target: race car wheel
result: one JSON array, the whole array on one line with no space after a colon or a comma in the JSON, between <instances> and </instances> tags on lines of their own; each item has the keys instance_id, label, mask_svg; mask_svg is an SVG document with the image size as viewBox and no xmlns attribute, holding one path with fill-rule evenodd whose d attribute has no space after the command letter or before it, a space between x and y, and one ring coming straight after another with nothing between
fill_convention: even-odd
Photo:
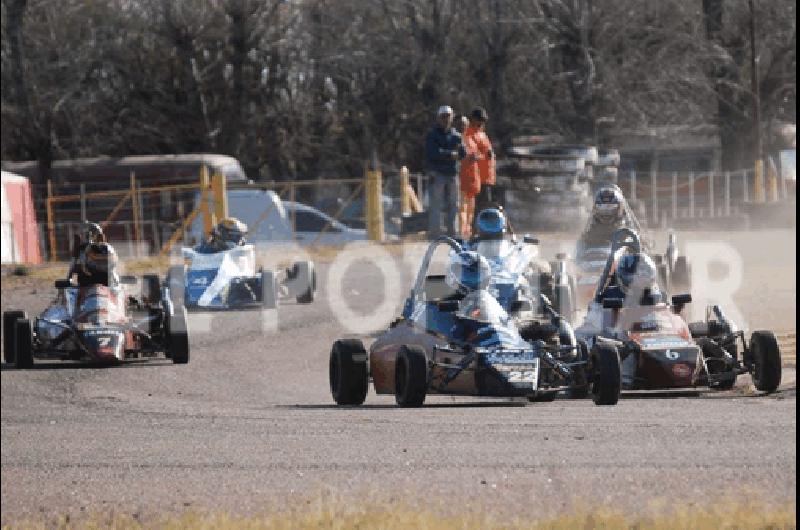
<instances>
[{"instance_id":1,"label":"race car wheel","mask_svg":"<svg viewBox=\"0 0 800 530\"><path fill-rule=\"evenodd\" d=\"M170 318L169 330L167 348L167 356L172 359L173 364L188 364L190 352L189 345L189 341L185 310L181 307L175 309L175 313Z\"/></svg>"},{"instance_id":2,"label":"race car wheel","mask_svg":"<svg viewBox=\"0 0 800 530\"><path fill-rule=\"evenodd\" d=\"M33 334L31 321L27 319L20 319L15 322L15 363L15 367L23 369L33 367Z\"/></svg>"},{"instance_id":3,"label":"race car wheel","mask_svg":"<svg viewBox=\"0 0 800 530\"><path fill-rule=\"evenodd\" d=\"M278 287L274 272L270 270L261 270L261 289L262 293L261 297L262 305L265 309L273 309L277 308L278 302Z\"/></svg>"},{"instance_id":4,"label":"race car wheel","mask_svg":"<svg viewBox=\"0 0 800 530\"><path fill-rule=\"evenodd\" d=\"M686 256L678 256L675 260L675 266L672 270L671 281L676 294L687 293L691 292L692 288L692 271L689 267L689 263L686 259Z\"/></svg>"},{"instance_id":5,"label":"race car wheel","mask_svg":"<svg viewBox=\"0 0 800 530\"><path fill-rule=\"evenodd\" d=\"M621 387L621 372L619 355L615 345L598 343L593 348L591 352L591 392L593 400L596 405L615 405L619 399Z\"/></svg>"},{"instance_id":6,"label":"race car wheel","mask_svg":"<svg viewBox=\"0 0 800 530\"><path fill-rule=\"evenodd\" d=\"M316 274L313 262L309 261L301 261L295 263L293 267L294 275L295 279L302 290L296 297L297 303L305 304L313 302L316 290Z\"/></svg>"},{"instance_id":7,"label":"race car wheel","mask_svg":"<svg viewBox=\"0 0 800 530\"><path fill-rule=\"evenodd\" d=\"M6 363L13 364L15 360L15 332L16 322L21 319L26 319L27 315L24 311L14 310L3 312L3 326L2 330L3 334L3 348L4 360Z\"/></svg>"},{"instance_id":8,"label":"race car wheel","mask_svg":"<svg viewBox=\"0 0 800 530\"><path fill-rule=\"evenodd\" d=\"M775 392L780 384L782 372L779 346L775 335L770 331L754 331L751 336L750 344L751 356L753 363L752 379L757 390L769 393Z\"/></svg>"},{"instance_id":9,"label":"race car wheel","mask_svg":"<svg viewBox=\"0 0 800 530\"><path fill-rule=\"evenodd\" d=\"M573 367L574 375L571 388L569 388L568 395L570 399L584 399L588 397L590 390L587 374L587 365ZM588 346L585 341L578 339L578 353L580 361L589 361L589 353Z\"/></svg>"},{"instance_id":10,"label":"race car wheel","mask_svg":"<svg viewBox=\"0 0 800 530\"><path fill-rule=\"evenodd\" d=\"M329 364L329 379L332 396L338 405L362 405L365 399L368 391L368 358L367 353L361 341L352 339L342 339L334 342L331 352Z\"/></svg>"},{"instance_id":11,"label":"race car wheel","mask_svg":"<svg viewBox=\"0 0 800 530\"><path fill-rule=\"evenodd\" d=\"M161 286L159 278L157 274L145 274L142 276L141 291L141 296L144 302L151 305L158 305L161 301Z\"/></svg>"},{"instance_id":12,"label":"race car wheel","mask_svg":"<svg viewBox=\"0 0 800 530\"><path fill-rule=\"evenodd\" d=\"M395 396L397 404L402 407L420 407L424 402L426 395L428 383L428 372L427 359L424 350L416 346L403 346L398 353L395 370Z\"/></svg>"},{"instance_id":13,"label":"race car wheel","mask_svg":"<svg viewBox=\"0 0 800 530\"><path fill-rule=\"evenodd\" d=\"M178 307L183 306L184 301L185 279L185 267L182 265L175 265L169 267L166 278L168 287L169 287L171 300L174 306Z\"/></svg>"}]
</instances>

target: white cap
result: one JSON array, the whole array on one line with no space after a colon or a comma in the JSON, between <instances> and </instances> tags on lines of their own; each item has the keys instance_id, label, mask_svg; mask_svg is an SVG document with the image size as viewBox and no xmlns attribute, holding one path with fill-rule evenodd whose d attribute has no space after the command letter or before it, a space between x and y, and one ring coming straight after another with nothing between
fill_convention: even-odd
<instances>
[{"instance_id":1,"label":"white cap","mask_svg":"<svg viewBox=\"0 0 800 530\"><path fill-rule=\"evenodd\" d=\"M443 106L440 106L437 112L437 116L440 116L446 114L452 115L453 114L453 110L450 106L446 105L441 105Z\"/></svg>"}]
</instances>

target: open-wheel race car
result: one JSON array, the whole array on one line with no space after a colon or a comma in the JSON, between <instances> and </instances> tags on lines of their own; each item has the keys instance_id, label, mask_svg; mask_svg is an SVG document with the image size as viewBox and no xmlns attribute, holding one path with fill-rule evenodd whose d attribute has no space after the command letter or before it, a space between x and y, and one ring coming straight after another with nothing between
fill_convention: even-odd
<instances>
[{"instance_id":1,"label":"open-wheel race car","mask_svg":"<svg viewBox=\"0 0 800 530\"><path fill-rule=\"evenodd\" d=\"M43 313L31 320L23 311L7 311L3 313L4 361L19 368L32 368L36 359L85 360L102 363L120 363L129 359L165 356L177 364L184 364L189 362L189 342L185 311L173 305L157 275L149 273L141 278L141 292L134 296L127 292L125 287L138 283L134 276L123 276L118 285L91 284L79 286L65 279L56 281L57 296Z\"/></svg>"},{"instance_id":2,"label":"open-wheel race car","mask_svg":"<svg viewBox=\"0 0 800 530\"><path fill-rule=\"evenodd\" d=\"M256 308L275 309L282 298L293 298L299 303L312 303L316 293L316 274L313 261L297 261L279 278L274 271L261 268L257 270L254 247L250 243L229 249L211 253L199 252L190 248L182 249L184 264L170 267L167 276L167 283L170 295L178 303L182 303L188 310L223 310Z\"/></svg>"},{"instance_id":3,"label":"open-wheel race car","mask_svg":"<svg viewBox=\"0 0 800 530\"><path fill-rule=\"evenodd\" d=\"M459 243L447 237L440 237L429 246L402 314L366 349L359 339L341 339L334 342L329 361L330 386L334 400L341 405L360 405L365 401L370 378L377 394L394 394L397 404L404 407L420 407L428 394L441 394L496 397L522 397L532 401L551 401L559 391L565 390L581 398L590 393L598 405L616 405L620 388L619 358L614 345L600 344L591 350L575 342L573 333L565 333L560 318L543 295L541 303L551 317L551 322L525 321L511 317L489 290L490 267L484 258L474 252L464 251ZM452 250L447 275L429 275L428 270L434 253L442 245Z\"/></svg>"},{"instance_id":4,"label":"open-wheel race car","mask_svg":"<svg viewBox=\"0 0 800 530\"><path fill-rule=\"evenodd\" d=\"M621 359L622 386L624 390L654 390L706 386L712 389L725 390L734 387L738 375L750 372L756 390L770 393L777 389L781 379L781 359L778 343L772 331L753 331L749 339L725 315L718 305L707 307L705 321L687 324L681 314L686 304L691 303L691 293L674 294L670 300L655 284L639 289L631 287L626 294L620 287L620 262L626 255L642 262L650 259L643 251L637 234L629 229L620 229L614 234L611 253L600 276L584 322L575 329L576 336L590 347L599 344L613 344L617 346Z\"/></svg>"}]
</instances>

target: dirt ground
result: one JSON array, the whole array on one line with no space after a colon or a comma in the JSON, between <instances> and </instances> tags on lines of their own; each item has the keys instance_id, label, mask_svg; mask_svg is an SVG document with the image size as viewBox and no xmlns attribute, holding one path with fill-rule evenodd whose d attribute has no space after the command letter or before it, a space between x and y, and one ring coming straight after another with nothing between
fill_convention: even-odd
<instances>
[{"instance_id":1,"label":"dirt ground","mask_svg":"<svg viewBox=\"0 0 800 530\"><path fill-rule=\"evenodd\" d=\"M187 366L175 366L166 361L133 362L111 369L52 362L24 371L2 365L1 440L2 523L69 513L75 516L96 511L150 514L212 508L246 513L322 496L341 502L399 499L450 510L480 510L511 517L542 517L565 512L573 506L610 506L634 512L653 502L672 503L682 500L699 504L721 497L746 496L769 503L793 502L796 494L796 374L787 363L780 392L770 396L752 395L748 376L741 376L734 391L626 395L616 407L596 407L589 401L558 400L530 405L494 400L432 397L422 409L396 409L393 398L370 393L363 408L336 408L329 394L327 360L331 342L372 319L393 283L381 271L398 270L399 298L387 304L395 312L417 268L419 259L395 249L385 255L372 251L375 263L360 259L338 277L336 260L319 264L320 294L312 305L282 304L276 313L244 312L192 316L190 323L192 358ZM711 248L717 257L732 248L741 258L743 282L731 295L749 329L766 328L793 335L796 315L796 231L679 233L682 248ZM50 280L3 276L1 309L20 308L34 314L44 308L54 293ZM720 281L732 268L709 260L709 282ZM542 240L543 254L570 247L572 243ZM357 322L340 321L336 315L348 310ZM342 281L334 288L328 281L337 277Z\"/></svg>"}]
</instances>

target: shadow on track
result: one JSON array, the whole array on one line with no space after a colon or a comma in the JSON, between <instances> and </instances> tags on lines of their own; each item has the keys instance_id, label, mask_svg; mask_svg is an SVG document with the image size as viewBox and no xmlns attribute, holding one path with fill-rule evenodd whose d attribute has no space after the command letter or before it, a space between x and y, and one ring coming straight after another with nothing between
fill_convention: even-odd
<instances>
[{"instance_id":1,"label":"shadow on track","mask_svg":"<svg viewBox=\"0 0 800 530\"><path fill-rule=\"evenodd\" d=\"M276 408L308 410L347 410L370 409L380 410L387 409L407 410L407 408L401 407L394 404L367 404L355 406L345 406L333 404L297 404L293 405L276 405ZM523 402L465 402L463 403L427 403L419 407L423 409L446 408L490 408L513 407L524 407L529 405L529 403ZM531 406L536 406L537 404L530 403Z\"/></svg>"},{"instance_id":2,"label":"shadow on track","mask_svg":"<svg viewBox=\"0 0 800 530\"><path fill-rule=\"evenodd\" d=\"M131 359L118 364L83 361L60 361L56 360L50 361L35 362L32 368L17 368L8 363L4 363L0 364L0 371L5 372L24 372L44 370L95 369L113 369L140 368L150 366L165 366L173 364L171 360L158 358L153 360L143 359Z\"/></svg>"}]
</instances>

